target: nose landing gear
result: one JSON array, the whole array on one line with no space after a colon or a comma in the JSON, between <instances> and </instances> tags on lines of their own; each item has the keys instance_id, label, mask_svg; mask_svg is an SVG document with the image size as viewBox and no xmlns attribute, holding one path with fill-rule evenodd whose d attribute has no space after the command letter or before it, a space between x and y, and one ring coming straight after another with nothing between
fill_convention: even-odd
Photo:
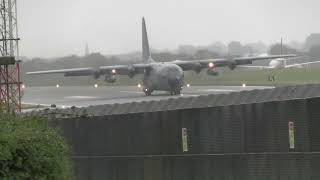
<instances>
[{"instance_id":1,"label":"nose landing gear","mask_svg":"<svg viewBox=\"0 0 320 180\"><path fill-rule=\"evenodd\" d=\"M144 88L143 91L144 92L146 96L150 96L152 94L153 90L152 89Z\"/></svg>"}]
</instances>

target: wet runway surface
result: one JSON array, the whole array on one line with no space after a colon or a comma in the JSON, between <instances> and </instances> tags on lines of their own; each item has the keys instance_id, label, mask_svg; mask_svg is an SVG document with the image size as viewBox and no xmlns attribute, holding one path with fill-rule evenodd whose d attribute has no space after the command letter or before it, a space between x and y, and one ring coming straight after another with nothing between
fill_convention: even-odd
<instances>
[{"instance_id":1,"label":"wet runway surface","mask_svg":"<svg viewBox=\"0 0 320 180\"><path fill-rule=\"evenodd\" d=\"M105 86L96 88L92 87L74 86L70 86L66 87L62 87L58 88L54 87L28 87L24 89L24 93L22 101L26 104L46 105L47 106L54 104L61 107L62 106L69 107L71 106L84 107L92 105L98 105L107 104L136 102L158 100L168 99L170 98L187 97L214 94L228 93L246 90L261 89L271 88L273 87L257 86L249 86L245 87L237 86L197 86L187 87L183 89L181 95L172 96L166 92L155 92L150 96L145 96L141 89L135 86L113 86L115 87Z\"/></svg>"}]
</instances>

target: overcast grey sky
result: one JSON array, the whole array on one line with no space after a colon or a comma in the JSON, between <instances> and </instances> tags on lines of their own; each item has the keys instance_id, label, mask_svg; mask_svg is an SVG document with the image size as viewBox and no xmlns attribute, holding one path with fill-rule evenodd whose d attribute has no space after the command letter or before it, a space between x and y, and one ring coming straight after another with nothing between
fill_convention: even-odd
<instances>
[{"instance_id":1,"label":"overcast grey sky","mask_svg":"<svg viewBox=\"0 0 320 180\"><path fill-rule=\"evenodd\" d=\"M149 35L150 43L153 48L160 49L176 49L180 44L206 45L216 41L228 42L232 40L238 40L243 43L261 41L268 43L275 43L282 36L288 41L296 40L303 41L308 34L315 32L320 32L319 11L320 4L319 0L192 0L18 0L19 16L19 27L21 39L21 55L32 57L54 57L75 54L83 55L86 41L91 50L105 54L115 54L141 50L141 17L145 16Z\"/></svg>"}]
</instances>

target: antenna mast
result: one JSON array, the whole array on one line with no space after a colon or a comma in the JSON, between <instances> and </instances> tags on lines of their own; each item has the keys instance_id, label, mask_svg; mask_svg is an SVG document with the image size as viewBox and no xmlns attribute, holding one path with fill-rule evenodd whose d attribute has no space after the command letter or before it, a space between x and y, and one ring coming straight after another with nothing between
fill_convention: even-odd
<instances>
[{"instance_id":1,"label":"antenna mast","mask_svg":"<svg viewBox=\"0 0 320 180\"><path fill-rule=\"evenodd\" d=\"M281 45L280 54L281 55L283 55L283 38L281 36L281 42L280 47Z\"/></svg>"},{"instance_id":2,"label":"antenna mast","mask_svg":"<svg viewBox=\"0 0 320 180\"><path fill-rule=\"evenodd\" d=\"M9 113L14 113L21 112L21 89L20 70L19 51L19 41L18 32L17 9L17 0L0 0L0 113L6 112Z\"/></svg>"}]
</instances>

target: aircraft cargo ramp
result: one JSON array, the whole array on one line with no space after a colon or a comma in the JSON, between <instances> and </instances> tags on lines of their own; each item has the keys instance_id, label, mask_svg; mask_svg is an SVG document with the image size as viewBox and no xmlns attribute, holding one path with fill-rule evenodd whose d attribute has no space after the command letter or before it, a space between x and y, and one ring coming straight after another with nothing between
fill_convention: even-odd
<instances>
[{"instance_id":1,"label":"aircraft cargo ramp","mask_svg":"<svg viewBox=\"0 0 320 180\"><path fill-rule=\"evenodd\" d=\"M227 94L172 99L166 100L135 103L93 106L86 108L77 108L58 110L46 110L35 113L49 118L51 125L60 128L72 146L74 165L74 171L77 179L145 180L195 180L199 179L258 180L303 180L320 179L320 110L320 85L303 85L261 90L246 91ZM35 114L34 112L25 115Z\"/></svg>"}]
</instances>

